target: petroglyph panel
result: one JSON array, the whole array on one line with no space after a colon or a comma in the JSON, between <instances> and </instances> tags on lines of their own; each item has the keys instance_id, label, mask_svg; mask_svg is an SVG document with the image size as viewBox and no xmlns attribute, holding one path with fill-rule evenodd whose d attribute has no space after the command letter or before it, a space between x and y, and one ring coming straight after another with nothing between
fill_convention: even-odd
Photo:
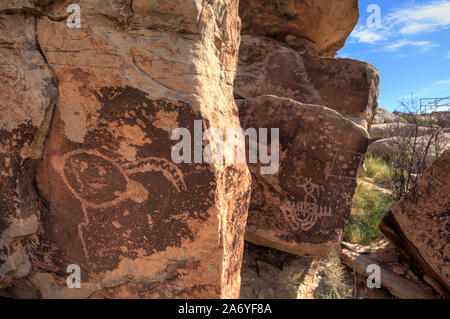
<instances>
[{"instance_id":1,"label":"petroglyph panel","mask_svg":"<svg viewBox=\"0 0 450 319\"><path fill-rule=\"evenodd\" d=\"M264 95L273 95L281 97L290 98L302 103L315 104L325 106L362 123L366 126L370 123L376 109L379 83L379 76L377 71L371 64L360 61L348 59L320 58L313 43L303 38L285 42L261 36L243 35L239 55L239 60L235 82L235 98L252 98Z\"/></svg>"},{"instance_id":2,"label":"petroglyph panel","mask_svg":"<svg viewBox=\"0 0 450 319\"><path fill-rule=\"evenodd\" d=\"M60 173L65 184L75 198L79 199L83 211L84 219L78 226L79 235L86 258L89 259L89 254L84 236L84 230L91 228L90 221L96 218L89 216L92 211L95 215L95 209L104 209L116 206L126 200L130 200L136 203L143 203L148 199L149 193L144 185L134 180L133 177L139 174L144 174L150 172L160 173L178 192L187 191L181 171L178 167L169 161L163 158L155 158L151 157L142 159L137 162L127 163L122 167L111 159L96 151L78 150L65 154L63 158L63 171L58 173ZM117 228L121 228L123 225L116 221L111 223ZM151 215L148 218L151 224ZM56 162L55 167L59 167Z\"/></svg>"},{"instance_id":3,"label":"petroglyph panel","mask_svg":"<svg viewBox=\"0 0 450 319\"><path fill-rule=\"evenodd\" d=\"M353 179L357 178L358 168L362 166L364 157L364 154L350 151L335 150L335 155L332 162L330 170L330 177L346 178Z\"/></svg>"},{"instance_id":4,"label":"petroglyph panel","mask_svg":"<svg viewBox=\"0 0 450 319\"><path fill-rule=\"evenodd\" d=\"M96 118L91 120L92 125L84 138L84 144L72 142L59 131L62 127L56 124L49 141L45 164L39 171L38 184L49 206L43 217L47 235L60 250L62 255L73 263L77 263L92 271L97 272L116 268L122 257L135 258L142 255L150 255L170 247L181 247L184 241L193 240L199 224L192 221L209 219L209 210L214 204L215 183L209 164L175 164L171 161L170 150L177 141L171 141L168 132L157 123L167 122L165 116L170 113L175 124L193 131L193 120L196 116L188 103L166 99L150 100L143 91L128 87L105 87L95 92L101 107ZM55 123L62 123L57 113ZM65 234L60 234L59 229L65 229Z\"/></svg>"},{"instance_id":5,"label":"petroglyph panel","mask_svg":"<svg viewBox=\"0 0 450 319\"><path fill-rule=\"evenodd\" d=\"M252 195L247 226L246 238L250 241L300 255L322 255L341 239L344 227L350 214L353 194L356 187L356 180L368 142L367 131L332 110L321 106L298 103L290 99L285 99L272 96L262 96L257 98L244 100L238 103L241 122L244 128L253 127L280 127L280 170L275 176L265 176L258 174L257 165L249 165L253 175L252 188Z\"/></svg>"}]
</instances>

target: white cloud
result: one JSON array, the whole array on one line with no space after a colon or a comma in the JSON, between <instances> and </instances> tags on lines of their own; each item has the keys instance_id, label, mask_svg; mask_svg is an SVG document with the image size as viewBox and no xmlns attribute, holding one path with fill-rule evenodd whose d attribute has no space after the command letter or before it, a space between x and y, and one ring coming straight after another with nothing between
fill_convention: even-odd
<instances>
[{"instance_id":1,"label":"white cloud","mask_svg":"<svg viewBox=\"0 0 450 319\"><path fill-rule=\"evenodd\" d=\"M408 35L438 31L444 28L448 28L450 25L450 1L445 0L431 3L432 4L421 5L411 8L399 9L386 17L386 20L399 28L399 33L403 35Z\"/></svg>"},{"instance_id":2,"label":"white cloud","mask_svg":"<svg viewBox=\"0 0 450 319\"><path fill-rule=\"evenodd\" d=\"M444 97L450 95L450 78L446 79L444 79L433 82L432 84L418 91L415 95L418 97Z\"/></svg>"},{"instance_id":3,"label":"white cloud","mask_svg":"<svg viewBox=\"0 0 450 319\"><path fill-rule=\"evenodd\" d=\"M350 36L353 39L357 42L364 43L368 43L373 44L385 39L385 36L384 36L375 29L366 27L364 26L357 26L353 31Z\"/></svg>"},{"instance_id":4,"label":"white cloud","mask_svg":"<svg viewBox=\"0 0 450 319\"><path fill-rule=\"evenodd\" d=\"M450 27L450 0L442 0L426 4L419 5L409 8L403 8L397 9L382 18L380 27L376 29L367 26L367 21L361 21L351 34L350 37L351 41L356 42L374 44L398 36L409 36L438 31ZM398 47L402 47L408 44L416 45L412 43L407 43ZM394 50L398 44L394 42L393 46ZM431 47L427 46L426 51Z\"/></svg>"},{"instance_id":5,"label":"white cloud","mask_svg":"<svg viewBox=\"0 0 450 319\"><path fill-rule=\"evenodd\" d=\"M448 79L437 81L433 84L435 85L444 86L449 86L450 88L450 78Z\"/></svg>"},{"instance_id":6,"label":"white cloud","mask_svg":"<svg viewBox=\"0 0 450 319\"><path fill-rule=\"evenodd\" d=\"M418 47L422 49L422 51L427 51L434 47L438 46L429 41L417 41L401 40L390 44L384 48L388 51L396 51L403 47L408 46L414 46Z\"/></svg>"},{"instance_id":7,"label":"white cloud","mask_svg":"<svg viewBox=\"0 0 450 319\"><path fill-rule=\"evenodd\" d=\"M450 59L450 50L447 54L446 58L449 59Z\"/></svg>"},{"instance_id":8,"label":"white cloud","mask_svg":"<svg viewBox=\"0 0 450 319\"><path fill-rule=\"evenodd\" d=\"M338 56L336 57L341 58L349 58L350 57L348 53L338 53Z\"/></svg>"}]
</instances>

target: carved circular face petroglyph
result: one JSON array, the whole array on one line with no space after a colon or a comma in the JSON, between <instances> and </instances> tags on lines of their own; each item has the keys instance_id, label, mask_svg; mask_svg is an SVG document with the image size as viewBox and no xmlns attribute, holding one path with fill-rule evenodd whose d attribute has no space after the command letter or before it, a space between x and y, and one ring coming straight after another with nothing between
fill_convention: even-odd
<instances>
[{"instance_id":1,"label":"carved circular face petroglyph","mask_svg":"<svg viewBox=\"0 0 450 319\"><path fill-rule=\"evenodd\" d=\"M68 153L65 156L63 177L66 184L74 195L83 203L93 207L107 207L113 205L122 200L126 192L129 179L121 167L105 156L97 152L93 151L80 150Z\"/></svg>"},{"instance_id":2,"label":"carved circular face petroglyph","mask_svg":"<svg viewBox=\"0 0 450 319\"><path fill-rule=\"evenodd\" d=\"M140 203L146 200L148 196L148 192L143 185L133 180L128 177L135 174L153 171L162 173L165 178L176 188L178 192L186 188L181 171L173 164L162 158L146 158L136 162L126 164L124 168L106 156L95 150L78 150L64 154L64 167L62 175L65 183L72 193L83 205L95 208L104 208L113 206L127 198Z\"/></svg>"},{"instance_id":3,"label":"carved circular face petroglyph","mask_svg":"<svg viewBox=\"0 0 450 319\"><path fill-rule=\"evenodd\" d=\"M61 171L64 182L71 192L82 204L84 219L78 226L79 235L83 248L86 257L89 258L89 252L84 239L83 229L90 225L91 219L88 212L88 208L101 209L111 207L124 200L128 199L141 204L149 198L149 193L145 186L131 178L135 175L151 172L161 173L172 185L179 192L187 190L182 171L175 165L164 158L149 157L133 162L126 163L121 166L112 159L101 153L95 150L77 150L65 154L63 160L64 165Z\"/></svg>"}]
</instances>

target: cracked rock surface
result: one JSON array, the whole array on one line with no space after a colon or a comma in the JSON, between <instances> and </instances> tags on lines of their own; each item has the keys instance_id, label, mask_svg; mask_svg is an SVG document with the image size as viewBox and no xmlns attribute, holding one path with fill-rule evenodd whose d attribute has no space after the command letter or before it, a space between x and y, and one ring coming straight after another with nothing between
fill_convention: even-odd
<instances>
[{"instance_id":1,"label":"cracked rock surface","mask_svg":"<svg viewBox=\"0 0 450 319\"><path fill-rule=\"evenodd\" d=\"M34 16L25 14L15 15L0 13L0 173L0 288L8 285L16 278L22 278L30 272L31 265L24 246L28 240L27 236L34 234L38 230L40 213L37 207L37 194L34 185L34 176L38 162L43 154L43 146L48 130L57 94L52 73L44 58L36 41L36 34L35 30L36 20Z\"/></svg>"}]
</instances>

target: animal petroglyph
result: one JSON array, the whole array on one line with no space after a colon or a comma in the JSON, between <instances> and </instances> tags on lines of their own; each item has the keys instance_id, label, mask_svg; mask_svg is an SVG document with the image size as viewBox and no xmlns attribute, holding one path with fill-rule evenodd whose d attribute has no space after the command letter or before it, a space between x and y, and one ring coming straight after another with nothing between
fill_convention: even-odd
<instances>
[{"instance_id":1,"label":"animal petroglyph","mask_svg":"<svg viewBox=\"0 0 450 319\"><path fill-rule=\"evenodd\" d=\"M311 182L311 179L305 178L305 182L301 186L305 192L304 201L286 200L282 208L284 217L288 224L292 226L294 229L306 231L311 230L317 222L320 217L332 217L332 212L331 208L325 205L320 205L318 202L318 198L321 194L323 190L323 187Z\"/></svg>"},{"instance_id":2,"label":"animal petroglyph","mask_svg":"<svg viewBox=\"0 0 450 319\"><path fill-rule=\"evenodd\" d=\"M89 258L88 251L83 235L83 227L89 226L90 221L87 208L102 209L114 206L123 201L128 199L137 203L141 203L148 199L148 191L142 184L132 179L133 175L149 172L158 172L162 174L178 192L187 190L181 170L174 164L163 158L150 157L141 159L135 162L120 165L114 160L95 150L77 150L65 154L62 161L63 165L59 171L66 185L75 198L79 200L81 204L84 216L84 220L78 226L78 232L84 251L86 258Z\"/></svg>"}]
</instances>

